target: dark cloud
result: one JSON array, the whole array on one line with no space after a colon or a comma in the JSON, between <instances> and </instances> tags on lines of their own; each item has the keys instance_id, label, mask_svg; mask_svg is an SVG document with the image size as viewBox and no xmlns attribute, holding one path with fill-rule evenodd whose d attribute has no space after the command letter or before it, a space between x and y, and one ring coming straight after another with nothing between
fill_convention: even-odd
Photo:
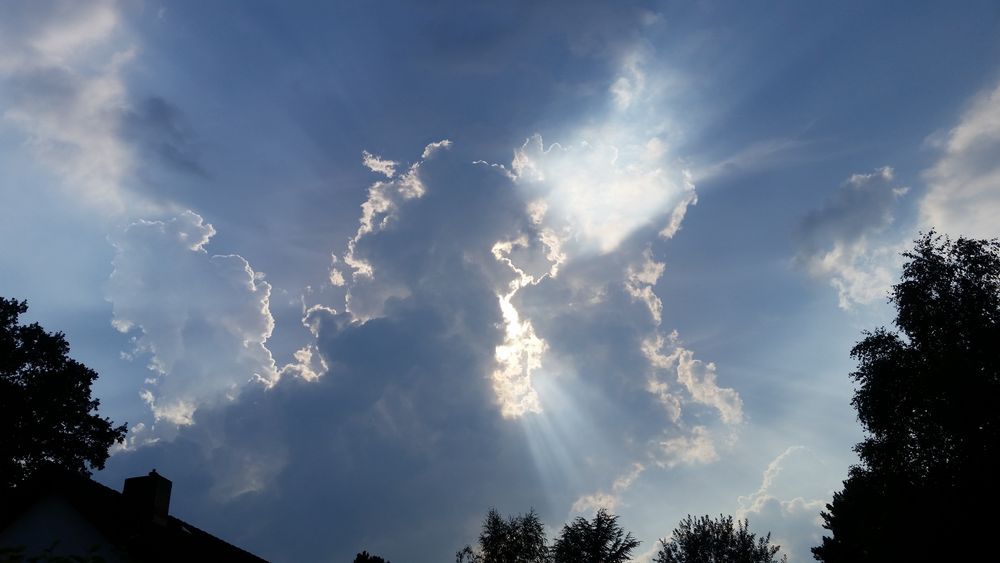
<instances>
[{"instance_id":1,"label":"dark cloud","mask_svg":"<svg viewBox=\"0 0 1000 563\"><path fill-rule=\"evenodd\" d=\"M150 159L173 170L205 179L210 178L200 159L196 140L190 126L179 107L161 97L151 96L136 103L134 108L124 112L121 120L122 136L135 147L146 152Z\"/></svg>"},{"instance_id":2,"label":"dark cloud","mask_svg":"<svg viewBox=\"0 0 1000 563\"><path fill-rule=\"evenodd\" d=\"M381 317L358 323L347 314L318 309L309 314L319 349L330 370L314 383L287 376L271 390L249 390L229 406L198 410L194 426L183 428L175 440L117 455L103 479L112 481L151 464L174 480L179 509L192 511L192 521L279 562L319 559L346 560L363 547L397 560L446 561L472 534L485 509L496 503L512 511L531 507L550 512L519 424L501 418L490 385L494 349L501 337L492 270L497 268L487 243L517 221L517 206L506 180L482 169L446 159L424 165L424 181L432 187L424 198L413 201L385 231L362 241L357 250L375 266L375 283L406 282L410 295L388 299Z\"/></svg>"},{"instance_id":3,"label":"dark cloud","mask_svg":"<svg viewBox=\"0 0 1000 563\"><path fill-rule=\"evenodd\" d=\"M811 211L802 219L798 231L798 241L805 253L810 254L825 249L835 242L850 244L856 242L864 237L887 227L893 220L893 211L896 201L905 191L894 182L892 168L885 167L868 174L854 174L818 209Z\"/></svg>"},{"instance_id":4,"label":"dark cloud","mask_svg":"<svg viewBox=\"0 0 1000 563\"><path fill-rule=\"evenodd\" d=\"M322 307L311 308L305 317L328 371L313 382L287 374L272 389L248 388L231 403L200 408L171 442L160 442L117 455L103 478L111 482L153 466L175 481L179 511L191 521L275 560L346 559L364 547L392 559L429 562L449 559L456 548L473 540L485 509L494 505L509 513L535 507L549 523L560 524L577 498L607 486L636 465L663 458L657 441L678 438L674 451L683 461L690 426L712 425L716 418L696 405L685 412L684 427L674 426L647 388L650 363L642 344L656 332L645 302L632 298L622 287L629 265L648 256L637 242L621 250L621 255L589 258L538 285L526 287L515 303L547 342L551 353L534 375L544 410L507 418L495 388L496 350L506 340L499 298L516 274L491 252L496 242L522 236L537 242L539 226L531 221L511 179L490 166L473 165L461 149L440 149L416 169L425 194L397 200L385 214L374 216L379 228L357 237L353 257L370 265L374 275L347 281L348 289L378 315L370 318Z\"/></svg>"},{"instance_id":5,"label":"dark cloud","mask_svg":"<svg viewBox=\"0 0 1000 563\"><path fill-rule=\"evenodd\" d=\"M853 174L822 207L811 212L800 223L796 237L798 252L794 258L795 265L816 277L828 279L831 285L838 290L840 308L849 309L856 303L869 303L885 297L894 277L893 270L898 267L899 242L887 243L879 240L893 221L897 200L909 190L894 183L893 170L889 167L884 167L867 174Z\"/></svg>"}]
</instances>

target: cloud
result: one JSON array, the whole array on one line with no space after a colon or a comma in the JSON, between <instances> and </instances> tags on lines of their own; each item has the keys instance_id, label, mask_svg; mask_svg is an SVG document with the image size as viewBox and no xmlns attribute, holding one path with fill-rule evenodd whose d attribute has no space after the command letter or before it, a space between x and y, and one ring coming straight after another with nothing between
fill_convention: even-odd
<instances>
[{"instance_id":1,"label":"cloud","mask_svg":"<svg viewBox=\"0 0 1000 563\"><path fill-rule=\"evenodd\" d=\"M662 275L666 264L653 260L651 248L647 247L643 255L644 260L640 267L629 266L625 287L631 298L645 302L656 325L660 325L662 318L662 302L655 293L654 287Z\"/></svg>"},{"instance_id":2,"label":"cloud","mask_svg":"<svg viewBox=\"0 0 1000 563\"><path fill-rule=\"evenodd\" d=\"M161 376L150 390L156 408L184 422L174 437L116 455L116 468L153 464L194 493L192 512L204 514L219 533L266 556L297 561L318 553L345 559L363 547L393 559L417 554L427 561L445 559L475 535L484 510L492 504L507 512L534 506L546 517L602 506L625 506L632 488L648 470L714 462L725 454L743 417L738 393L718 382L714 364L701 362L674 337L662 337L663 309L655 290L666 268L651 242L674 234L695 194L659 134L633 124L652 111L649 76L622 110L609 96L609 112L620 112L589 144L575 143L567 156L550 161L539 138L516 150L513 166L483 166L449 141L427 144L413 163L364 151L360 163L382 177L366 187L355 232L333 252L324 281L344 289L344 305L303 303L304 323L314 338L299 346L292 363L278 370L268 355L234 363L233 340L264 344L270 331L260 323L267 286L246 265L247 290L218 297L207 246L212 230L195 216L140 224L124 239L142 238L142 243L119 251L119 256L138 256L135 270L152 274L121 276L169 287L178 304L166 311L121 312L122 326L152 324L136 344L158 359L161 344L182 340L186 332L167 314L218 313L217 300L249 314L247 335L214 331L213 338L230 343L213 362L229 361L227 374L245 373L250 364L271 366L263 386L200 374L212 386L158 394L177 370ZM575 208L574 195L591 196L594 209ZM197 314L196 336L217 328ZM350 516L326 528L332 509ZM643 348L660 334L655 359ZM150 248L168 256L154 261ZM199 401L190 413L183 402ZM663 412L672 400L676 413Z\"/></svg>"},{"instance_id":3,"label":"cloud","mask_svg":"<svg viewBox=\"0 0 1000 563\"><path fill-rule=\"evenodd\" d=\"M156 161L173 170L207 179L208 175L199 157L192 131L180 108L160 96L150 96L136 104L134 108L124 110L121 120L121 137L132 146L138 146Z\"/></svg>"},{"instance_id":4,"label":"cloud","mask_svg":"<svg viewBox=\"0 0 1000 563\"><path fill-rule=\"evenodd\" d=\"M826 473L820 460L805 446L793 446L788 448L771 461L763 473L760 487L753 494L739 497L736 517L749 519L751 528L758 534L772 533L772 543L779 545L792 563L812 561L810 548L819 544L822 533L820 512L829 498L829 492L815 487L816 476Z\"/></svg>"},{"instance_id":5,"label":"cloud","mask_svg":"<svg viewBox=\"0 0 1000 563\"><path fill-rule=\"evenodd\" d=\"M639 52L630 52L623 60L619 77L610 88L611 100L605 115L570 132L565 140L546 146L538 133L527 139L515 152L509 171L528 200L543 200L548 209L547 224L557 232L567 232L566 244L576 252L611 252L636 230L645 227L659 228L664 239L672 237L679 227L688 206L697 202L690 174L679 159L671 153L670 141L679 133L671 127L669 118L662 114L662 102L658 89L649 87Z\"/></svg>"},{"instance_id":6,"label":"cloud","mask_svg":"<svg viewBox=\"0 0 1000 563\"><path fill-rule=\"evenodd\" d=\"M920 201L921 222L924 229L934 229L952 236L965 236L988 238L1000 235L997 219L1000 214L1000 162L997 156L1000 152L1000 83L992 89L983 92L976 97L954 128L950 130L943 140L936 143L943 153L935 165L924 173L929 189Z\"/></svg>"},{"instance_id":7,"label":"cloud","mask_svg":"<svg viewBox=\"0 0 1000 563\"><path fill-rule=\"evenodd\" d=\"M362 154L364 165L374 172L384 175L388 180L373 183L368 189L368 196L361 206L362 211L357 232L348 242L343 261L352 271L352 283L348 289L345 305L345 309L360 319L372 318L381 314L384 303L391 297L404 297L408 294L404 283L392 284L385 280L374 282L375 270L371 262L363 258L357 250L358 245L364 238L388 228L396 218L402 205L407 201L421 198L426 190L420 176L420 164L440 150L448 148L452 142L446 139L426 146L422 154L422 159L410 165L403 174L397 176L396 169L399 163L376 156L366 151ZM344 276L338 268L332 267L330 273L330 282L337 286Z\"/></svg>"},{"instance_id":8,"label":"cloud","mask_svg":"<svg viewBox=\"0 0 1000 563\"><path fill-rule=\"evenodd\" d=\"M5 7L5 16L0 24L0 72L11 72L43 66L54 67L70 65L87 57L90 49L102 46L119 23L120 18L112 1L91 2L84 5L72 1L38 2L12 2Z\"/></svg>"},{"instance_id":9,"label":"cloud","mask_svg":"<svg viewBox=\"0 0 1000 563\"><path fill-rule=\"evenodd\" d=\"M643 351L653 367L676 373L678 382L689 392L692 401L715 408L724 423L734 425L743 422L742 400L737 392L730 388L722 388L717 385L716 367L711 361L707 364L694 358L693 352L680 345L676 331L666 338L658 335L654 338L643 342ZM677 409L674 397L666 394L667 384L655 378L651 378L648 389L658 397L674 418L673 411ZM669 355L664 355L661 350L668 345L674 348Z\"/></svg>"},{"instance_id":10,"label":"cloud","mask_svg":"<svg viewBox=\"0 0 1000 563\"><path fill-rule=\"evenodd\" d=\"M708 429L703 426L694 426L690 434L665 438L658 442L659 449L657 463L662 467L671 468L679 464L688 464L693 465L710 463L718 460L719 456L716 450L714 442Z\"/></svg>"},{"instance_id":11,"label":"cloud","mask_svg":"<svg viewBox=\"0 0 1000 563\"><path fill-rule=\"evenodd\" d=\"M802 153L811 143L795 138L781 137L754 142L744 147L716 162L712 162L691 173L694 180L700 182L722 178L737 174L773 168L804 160L806 156Z\"/></svg>"},{"instance_id":12,"label":"cloud","mask_svg":"<svg viewBox=\"0 0 1000 563\"><path fill-rule=\"evenodd\" d=\"M554 259L549 271L537 278L523 270L514 263L510 256L515 247L528 247L527 237L523 236L515 240L498 242L493 245L492 252L496 260L506 264L517 276L509 283L508 291L497 295L504 326L504 341L494 349L497 366L492 375L493 387L501 407L502 415L509 417L518 417L530 413L540 413L541 409L537 393L532 384L532 372L542 367L542 357L547 347L545 341L537 337L530 321L522 320L512 300L522 288L539 283L547 277L557 275L560 262Z\"/></svg>"},{"instance_id":13,"label":"cloud","mask_svg":"<svg viewBox=\"0 0 1000 563\"><path fill-rule=\"evenodd\" d=\"M111 292L134 300L113 299L118 322L144 328L137 343L166 368L176 355L166 343L188 343L186 335L223 342L212 357L195 350L197 380L180 377L178 388L168 388L178 369L165 369L150 390L163 415L191 419L173 437L115 455L113 472L153 464L194 496L189 510L219 533L266 556L296 560L318 552L347 558L363 547L393 557L419 552L425 560L440 560L471 539L487 506L513 512L533 505L549 517L600 506L623 506L632 487L648 469L712 462L722 454L713 430L722 402L695 409L706 398L677 383L684 412L676 421L664 416L660 398L646 390L646 373L654 369L640 347L656 328L647 303L630 295L627 284L652 288L661 270L647 243L621 245L614 253L571 256L559 245L563 239L546 222L544 205L523 200L507 175L448 151L438 151L369 188L356 234L347 241L352 275L342 277L351 297L346 307L308 306L303 320L316 339L302 346L291 365L268 370L273 385L245 385L251 366L274 366L266 357L243 353L236 341L264 344L268 326L262 320L266 284L247 267L239 277L241 290L222 293L214 262L206 251L213 229L191 213L169 222L139 222L117 241L120 279L161 287L166 303L135 303L140 289L129 285ZM211 324L229 308L246 314L247 333L234 334ZM327 522L332 506L351 515L321 533L302 532L301 522ZM690 388L723 391L700 365ZM514 365L509 382L534 392L507 395L501 384L508 365ZM181 406L196 401L194 413L168 411L167 405ZM241 389L233 401L227 397L234 384Z\"/></svg>"},{"instance_id":14,"label":"cloud","mask_svg":"<svg viewBox=\"0 0 1000 563\"><path fill-rule=\"evenodd\" d=\"M673 236L687 206L695 201L693 186L683 169L672 170L663 164L661 143L656 136L641 140L641 144L625 144L635 139L623 139L628 133L608 131L594 132L578 142L570 145L553 144L546 147L540 135L529 138L515 154L511 169L520 184L531 197L545 199L555 223L573 232L572 243L585 249L605 253L613 251L623 240L638 228L652 226L654 221L666 215L669 219L664 229L664 237Z\"/></svg>"},{"instance_id":15,"label":"cloud","mask_svg":"<svg viewBox=\"0 0 1000 563\"><path fill-rule=\"evenodd\" d=\"M622 503L621 495L630 488L633 484L646 469L642 463L633 463L629 470L615 479L612 484L610 493L602 491L582 496L575 501L570 510L571 514L593 514L602 508L614 514Z\"/></svg>"},{"instance_id":16,"label":"cloud","mask_svg":"<svg viewBox=\"0 0 1000 563\"><path fill-rule=\"evenodd\" d=\"M185 490L205 526L227 538L274 559L305 560L320 552L334 558L348 558L363 548L396 558L417 554L425 560L444 560L466 541L463 530L476 526L486 508L502 499L504 510L522 510L549 496L539 485L534 463L520 426L504 419L489 377L496 367L495 349L503 341L502 316L495 293L515 275L489 252L493 243L514 228L531 224L507 179L443 152L420 164L421 196L405 199L394 190L392 221L351 238L355 260L371 264L373 276L345 277L348 286L382 296L378 284L405 288L405 297L387 296L372 317L320 305L308 308L304 320L316 339L299 358L317 377L281 377L272 387L246 386L235 400L219 400L199 407L175 438L116 455L112 472L151 463L174 480L175 491ZM166 268L185 270L189 286L212 288L210 259L198 249L206 244L206 226L189 217L174 224L142 226L130 238L143 234L178 255L156 260ZM563 511L572 501L569 492L553 490ZM191 303L188 313L204 300L189 293L178 298ZM210 367L233 354L223 349ZM333 511L350 516L331 520Z\"/></svg>"},{"instance_id":17,"label":"cloud","mask_svg":"<svg viewBox=\"0 0 1000 563\"><path fill-rule=\"evenodd\" d=\"M265 344L275 324L269 310L270 285L239 255L210 255L205 248L215 233L214 228L194 212L187 211L167 221L137 221L111 239L116 251L106 294L113 307L113 324L120 331L134 335L135 354L149 357L149 368L153 373L141 395L153 411L156 420L181 425L192 425L196 411L204 406L235 399L247 383L255 380L269 386L277 380L278 373L270 353Z\"/></svg>"},{"instance_id":18,"label":"cloud","mask_svg":"<svg viewBox=\"0 0 1000 563\"><path fill-rule=\"evenodd\" d=\"M827 280L838 291L839 307L849 309L855 304L867 304L887 295L898 266L899 245L882 242L882 236L894 220L894 211L897 201L908 192L908 188L901 187L895 182L892 168L884 167L867 174L853 174L822 207L811 212L801 221L796 237L796 242L799 249L794 261L801 268L818 278Z\"/></svg>"},{"instance_id":19,"label":"cloud","mask_svg":"<svg viewBox=\"0 0 1000 563\"><path fill-rule=\"evenodd\" d=\"M50 2L17 3L5 15L0 32L0 80L3 84L0 99L4 106L3 119L23 132L33 153L44 166L57 174L70 194L92 210L111 215L122 213L128 205L124 186L134 164L131 151L118 135L122 109L128 105L122 69L134 58L133 48L124 42L119 29L120 17L113 2Z\"/></svg>"},{"instance_id":20,"label":"cloud","mask_svg":"<svg viewBox=\"0 0 1000 563\"><path fill-rule=\"evenodd\" d=\"M400 163L390 160L384 159L372 154L367 151L363 151L362 155L363 165L372 171L383 175L388 178L392 178L396 173L396 168ZM425 153L428 153L425 148Z\"/></svg>"}]
</instances>

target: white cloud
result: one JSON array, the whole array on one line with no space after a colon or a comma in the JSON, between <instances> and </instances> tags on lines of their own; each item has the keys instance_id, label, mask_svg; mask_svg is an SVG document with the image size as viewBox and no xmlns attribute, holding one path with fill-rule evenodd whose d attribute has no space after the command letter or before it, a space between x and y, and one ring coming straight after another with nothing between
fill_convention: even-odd
<instances>
[{"instance_id":1,"label":"white cloud","mask_svg":"<svg viewBox=\"0 0 1000 563\"><path fill-rule=\"evenodd\" d=\"M112 2L75 3L75 1L51 4L31 3L27 9L15 10L0 26L0 99L4 107L3 119L22 131L33 154L46 168L55 172L70 195L97 213L113 215L142 206L141 211L149 211L152 206L126 194L126 182L133 169L133 154L119 136L120 123L127 101L123 70L134 55L134 48L121 40L120 18Z\"/></svg>"},{"instance_id":2,"label":"white cloud","mask_svg":"<svg viewBox=\"0 0 1000 563\"><path fill-rule=\"evenodd\" d=\"M653 260L651 248L647 247L643 254L643 263L638 267L630 265L627 271L627 278L625 284L626 291L633 299L641 301L646 304L656 325L659 326L662 320L662 302L655 293L653 288L662 275L666 264Z\"/></svg>"},{"instance_id":3,"label":"white cloud","mask_svg":"<svg viewBox=\"0 0 1000 563\"><path fill-rule=\"evenodd\" d=\"M631 465L627 471L619 476L613 481L610 492L600 491L579 497L573 504L571 508L571 514L594 514L601 508L613 513L622 505L622 496L647 468L643 464L636 462Z\"/></svg>"},{"instance_id":4,"label":"white cloud","mask_svg":"<svg viewBox=\"0 0 1000 563\"><path fill-rule=\"evenodd\" d=\"M558 231L568 230L567 240L581 252L610 253L636 230L666 220L660 235L669 239L678 229L688 206L697 201L691 176L677 157L671 155L670 141L676 134L663 110L663 103L655 88L647 87L649 80L643 70L641 57L632 52L622 63L621 75L610 87L611 107L605 116L568 134L567 141L545 145L541 136L537 134L527 139L515 152L509 172L530 200L543 200L547 208L549 225Z\"/></svg>"},{"instance_id":5,"label":"white cloud","mask_svg":"<svg viewBox=\"0 0 1000 563\"><path fill-rule=\"evenodd\" d=\"M705 426L695 426L688 433L674 436L665 437L657 440L653 456L658 466L665 468L671 468L680 464L694 465L711 463L720 459L710 432Z\"/></svg>"},{"instance_id":6,"label":"white cloud","mask_svg":"<svg viewBox=\"0 0 1000 563\"><path fill-rule=\"evenodd\" d=\"M773 544L779 545L792 563L812 561L810 548L819 544L822 533L820 512L825 507L827 493L815 485L818 476L826 474L821 462L804 446L793 446L788 448L771 461L763 473L760 488L750 495L739 497L736 518L749 518L751 527L759 533L771 532Z\"/></svg>"},{"instance_id":7,"label":"white cloud","mask_svg":"<svg viewBox=\"0 0 1000 563\"><path fill-rule=\"evenodd\" d=\"M927 193L920 202L921 221L925 229L934 229L952 236L966 236L985 238L1000 236L1000 172L1000 83L991 90L980 94L940 145L943 153L937 163L923 174L929 185Z\"/></svg>"},{"instance_id":8,"label":"white cloud","mask_svg":"<svg viewBox=\"0 0 1000 563\"><path fill-rule=\"evenodd\" d=\"M722 421L727 424L735 425L743 422L742 400L735 389L718 387L715 363L705 363L694 358L694 353L679 344L677 333L673 332L668 338L658 335L643 342L642 349L653 367L677 373L677 380L688 392L692 401L715 408L718 412ZM667 392L667 384L654 376L649 381L648 390L659 398L673 419L678 418L679 405L676 399ZM670 354L664 354L662 349L669 344L674 347Z\"/></svg>"},{"instance_id":9,"label":"white cloud","mask_svg":"<svg viewBox=\"0 0 1000 563\"><path fill-rule=\"evenodd\" d=\"M374 155L365 150L362 152L363 164L372 171L378 173L382 174L388 178L392 178L396 173L396 168L399 163L391 160L381 158L381 157Z\"/></svg>"},{"instance_id":10,"label":"white cloud","mask_svg":"<svg viewBox=\"0 0 1000 563\"><path fill-rule=\"evenodd\" d=\"M443 140L430 143L426 145L420 157L425 160L429 158L439 151L447 149L451 147L452 143L449 139L443 139Z\"/></svg>"},{"instance_id":11,"label":"white cloud","mask_svg":"<svg viewBox=\"0 0 1000 563\"><path fill-rule=\"evenodd\" d=\"M111 239L116 251L113 263L114 269L108 284L108 298L113 307L113 325L122 332L134 332L135 351L150 355L149 367L155 374L142 395L157 419L180 425L192 424L196 411L202 406L234 399L248 382L256 380L270 386L278 379L278 371L265 343L275 324L269 310L270 285L239 255L210 255L204 248L216 231L194 212L187 211L168 221L137 221ZM310 362L304 353L296 359L305 365Z\"/></svg>"},{"instance_id":12,"label":"white cloud","mask_svg":"<svg viewBox=\"0 0 1000 563\"><path fill-rule=\"evenodd\" d=\"M794 262L816 278L827 280L837 290L839 307L849 309L855 304L866 304L886 297L899 265L899 252L901 248L898 242L887 243L882 240L887 229L894 221L893 211L898 200L908 192L908 188L899 186L895 181L892 168L884 167L867 174L854 174L841 186L840 190L820 208L812 212L803 220L798 237L799 251Z\"/></svg>"},{"instance_id":13,"label":"white cloud","mask_svg":"<svg viewBox=\"0 0 1000 563\"><path fill-rule=\"evenodd\" d=\"M594 250L603 253L614 251L623 240L638 228L652 225L654 220L670 217L663 231L665 237L673 236L687 206L695 200L694 187L686 173L665 163L662 155L648 147L657 137L634 138L631 131L615 131L612 125L603 130L580 133L580 141L569 145L553 144L546 147L540 135L531 136L516 152L510 169L532 199L544 199L555 225L567 227L572 234L572 241L584 251Z\"/></svg>"},{"instance_id":14,"label":"white cloud","mask_svg":"<svg viewBox=\"0 0 1000 563\"><path fill-rule=\"evenodd\" d=\"M288 376L298 377L308 381L314 381L327 372L329 366L320 353L315 345L306 345L293 353L294 362L287 364L281 368L280 373L281 377Z\"/></svg>"},{"instance_id":15,"label":"white cloud","mask_svg":"<svg viewBox=\"0 0 1000 563\"><path fill-rule=\"evenodd\" d=\"M836 289L838 294L838 306L842 309L850 309L856 304L868 304L887 297L894 278L894 273L898 267L898 248L894 246L871 246L867 240L860 240L850 244L835 242L827 252L812 258L809 262L809 272L815 276L828 278L830 285Z\"/></svg>"},{"instance_id":16,"label":"white cloud","mask_svg":"<svg viewBox=\"0 0 1000 563\"><path fill-rule=\"evenodd\" d=\"M118 25L120 19L112 1L98 1L85 3L65 2L30 3L20 8L12 7L0 24L0 73L42 67L62 67L72 65L87 57L88 51L103 44Z\"/></svg>"},{"instance_id":17,"label":"white cloud","mask_svg":"<svg viewBox=\"0 0 1000 563\"><path fill-rule=\"evenodd\" d=\"M345 285L345 279L342 272L337 265L338 261L336 254L331 254L331 264L329 274L329 280L331 285L337 287L341 287Z\"/></svg>"},{"instance_id":18,"label":"white cloud","mask_svg":"<svg viewBox=\"0 0 1000 563\"><path fill-rule=\"evenodd\" d=\"M530 321L522 319L512 300L521 289L538 283L547 278L556 276L563 257L558 249L558 241L540 239L549 249L547 256L551 264L549 270L537 278L526 272L512 260L511 253L517 247L526 247L529 243L527 237L523 235L515 240L495 242L492 251L495 259L507 265L517 276L509 283L507 292L498 293L498 299L504 325L504 342L494 349L497 366L492 375L493 387L503 416L513 418L529 413L538 413L542 411L537 392L532 384L532 373L541 367L543 355L547 347L546 342L537 336Z\"/></svg>"},{"instance_id":19,"label":"white cloud","mask_svg":"<svg viewBox=\"0 0 1000 563\"><path fill-rule=\"evenodd\" d=\"M626 110L643 95L646 81L646 76L640 65L638 54L634 52L628 55L623 62L620 74L609 88L609 92L612 94L615 106L620 110Z\"/></svg>"}]
</instances>

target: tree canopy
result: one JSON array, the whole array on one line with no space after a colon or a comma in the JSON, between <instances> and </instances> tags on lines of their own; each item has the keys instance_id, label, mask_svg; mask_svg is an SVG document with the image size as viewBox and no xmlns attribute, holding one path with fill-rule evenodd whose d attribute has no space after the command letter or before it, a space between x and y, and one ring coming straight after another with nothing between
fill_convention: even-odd
<instances>
[{"instance_id":1,"label":"tree canopy","mask_svg":"<svg viewBox=\"0 0 1000 563\"><path fill-rule=\"evenodd\" d=\"M495 509L491 508L484 520L479 538L479 551L474 550L469 545L456 553L456 563L544 563L548 561L549 551L543 524L533 509L525 514L505 518Z\"/></svg>"},{"instance_id":2,"label":"tree canopy","mask_svg":"<svg viewBox=\"0 0 1000 563\"><path fill-rule=\"evenodd\" d=\"M618 517L610 514L603 508L598 511L592 521L580 516L564 526L552 549L552 558L555 563L623 563L629 560L632 552L641 543L628 533L617 523Z\"/></svg>"},{"instance_id":3,"label":"tree canopy","mask_svg":"<svg viewBox=\"0 0 1000 563\"><path fill-rule=\"evenodd\" d=\"M717 520L706 516L695 518L688 514L673 531L670 539L661 539L661 548L653 559L654 563L773 563L780 560L776 557L780 547L770 545L770 533L763 537L759 537L748 529L748 520L734 521L732 516L720 516ZM782 555L781 562L788 560Z\"/></svg>"},{"instance_id":4,"label":"tree canopy","mask_svg":"<svg viewBox=\"0 0 1000 563\"><path fill-rule=\"evenodd\" d=\"M354 563L390 563L381 557L370 554L366 551L361 551L363 552L357 554L354 560Z\"/></svg>"},{"instance_id":5,"label":"tree canopy","mask_svg":"<svg viewBox=\"0 0 1000 563\"><path fill-rule=\"evenodd\" d=\"M852 403L867 436L855 448L861 463L851 469L842 491L836 493L822 516L829 534L813 552L820 561L952 560L963 550L972 552L990 547L989 522L973 517L976 507L994 507L1000 498L996 477L1000 472L1000 280L1000 242L960 238L954 241L931 232L916 240L914 250L907 252L900 282L895 285L889 299L896 309L895 330L881 328L867 333L851 352L859 364L852 376L857 385Z\"/></svg>"},{"instance_id":6,"label":"tree canopy","mask_svg":"<svg viewBox=\"0 0 1000 563\"><path fill-rule=\"evenodd\" d=\"M68 357L69 345L62 333L49 333L36 323L21 326L18 318L28 310L26 302L0 297L0 487L17 486L43 467L53 465L85 475L91 474L89 468L103 469L110 446L125 437L126 425L116 426L107 418L101 418L96 412L100 401L91 397L91 385L98 375L95 371Z\"/></svg>"},{"instance_id":7,"label":"tree canopy","mask_svg":"<svg viewBox=\"0 0 1000 563\"><path fill-rule=\"evenodd\" d=\"M544 527L534 509L525 514L503 518L496 509L490 509L484 522L479 540L483 563L544 563L547 559L548 551Z\"/></svg>"}]
</instances>

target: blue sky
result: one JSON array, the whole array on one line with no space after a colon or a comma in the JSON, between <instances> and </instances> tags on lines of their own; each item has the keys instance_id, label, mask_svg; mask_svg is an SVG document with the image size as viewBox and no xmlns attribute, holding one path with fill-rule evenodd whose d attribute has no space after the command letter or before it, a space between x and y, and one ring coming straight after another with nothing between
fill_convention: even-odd
<instances>
[{"instance_id":1,"label":"blue sky","mask_svg":"<svg viewBox=\"0 0 1000 563\"><path fill-rule=\"evenodd\" d=\"M985 238L1000 234L1000 9L995 2L605 2L211 2L17 2L0 7L0 295L29 300L29 318L68 335L74 357L97 369L101 413L130 426L129 438L96 478L112 486L153 467L174 481L173 513L275 561L343 561L364 548L394 561L443 561L476 537L485 510L538 511L553 536L567 519L610 507L642 542L643 561L685 514L736 514L781 543L792 561L805 561L819 537L818 512L844 478L860 433L851 407L850 349L864 331L892 321L885 298L907 246L922 229Z\"/></svg>"}]
</instances>

